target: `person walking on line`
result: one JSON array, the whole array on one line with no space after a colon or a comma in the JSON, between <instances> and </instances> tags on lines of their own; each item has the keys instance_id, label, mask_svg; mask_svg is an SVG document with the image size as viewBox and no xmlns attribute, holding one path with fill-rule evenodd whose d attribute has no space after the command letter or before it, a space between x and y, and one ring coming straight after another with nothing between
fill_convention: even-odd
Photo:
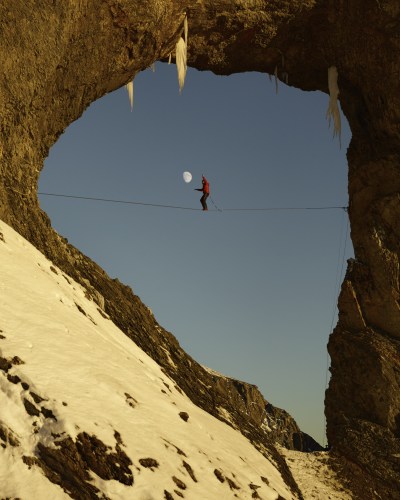
<instances>
[{"instance_id":1,"label":"person walking on line","mask_svg":"<svg viewBox=\"0 0 400 500\"><path fill-rule=\"evenodd\" d=\"M203 211L207 211L208 209L206 201L210 193L210 188L209 183L206 178L202 175L202 188L197 188L194 190L201 191L203 194L200 200L201 204L203 208Z\"/></svg>"}]
</instances>

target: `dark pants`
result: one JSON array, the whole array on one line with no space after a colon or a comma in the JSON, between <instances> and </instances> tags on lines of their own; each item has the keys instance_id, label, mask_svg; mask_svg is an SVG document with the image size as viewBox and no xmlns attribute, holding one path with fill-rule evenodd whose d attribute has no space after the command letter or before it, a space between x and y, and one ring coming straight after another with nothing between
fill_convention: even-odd
<instances>
[{"instance_id":1,"label":"dark pants","mask_svg":"<svg viewBox=\"0 0 400 500\"><path fill-rule=\"evenodd\" d=\"M203 208L203 211L208 209L206 201L209 195L209 193L204 193L200 200L201 203Z\"/></svg>"}]
</instances>

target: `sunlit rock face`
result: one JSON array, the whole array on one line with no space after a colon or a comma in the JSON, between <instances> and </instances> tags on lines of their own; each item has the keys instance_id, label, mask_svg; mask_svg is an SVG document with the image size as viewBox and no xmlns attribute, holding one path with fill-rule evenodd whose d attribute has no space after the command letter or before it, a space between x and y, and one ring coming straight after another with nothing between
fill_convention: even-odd
<instances>
[{"instance_id":1,"label":"sunlit rock face","mask_svg":"<svg viewBox=\"0 0 400 500\"><path fill-rule=\"evenodd\" d=\"M99 267L81 254L53 231L47 217L39 208L37 197L38 178L49 149L70 123L79 118L90 103L126 83L156 60L167 60L182 33L185 15L189 24L188 65L221 74L245 71L267 72L300 89L328 91L327 73L330 66L337 66L340 102L353 134L348 154L349 170L349 213L355 257L348 270L339 301L339 322L329 341L332 377L326 397L327 433L332 450L354 465L354 474L368 477L368 484L384 497L395 498L400 487L399 446L400 397L399 392L400 291L399 287L400 195L400 84L399 71L400 35L400 5L398 0L298 1L233 0L229 2L216 0L179 1L175 0L107 0L100 2L77 0L72 2L3 0L0 5L0 49L2 65L0 84L0 217L24 235L61 268L102 295L106 311L124 331L164 366L198 404L207 405L211 395L185 383L185 371L191 369L190 360L170 334L161 329L141 302L120 283L109 279ZM367 486L359 480L354 481L354 490L364 499ZM178 368L173 369L163 349L165 345ZM248 425L237 416L237 425Z\"/></svg>"}]
</instances>

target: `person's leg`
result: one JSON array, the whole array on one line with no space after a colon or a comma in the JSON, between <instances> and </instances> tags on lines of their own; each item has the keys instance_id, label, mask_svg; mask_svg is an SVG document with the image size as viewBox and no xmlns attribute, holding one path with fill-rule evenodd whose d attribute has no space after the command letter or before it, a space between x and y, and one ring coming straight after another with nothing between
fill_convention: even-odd
<instances>
[{"instance_id":1,"label":"person's leg","mask_svg":"<svg viewBox=\"0 0 400 500\"><path fill-rule=\"evenodd\" d=\"M204 193L200 200L203 208L203 211L208 210L207 204L206 201L209 195L208 193Z\"/></svg>"}]
</instances>

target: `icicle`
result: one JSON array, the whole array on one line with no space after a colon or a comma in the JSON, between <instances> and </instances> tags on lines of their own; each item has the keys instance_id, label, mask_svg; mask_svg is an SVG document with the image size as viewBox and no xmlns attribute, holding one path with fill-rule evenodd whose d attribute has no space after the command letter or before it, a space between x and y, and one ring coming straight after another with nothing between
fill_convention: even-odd
<instances>
[{"instance_id":1,"label":"icicle","mask_svg":"<svg viewBox=\"0 0 400 500\"><path fill-rule=\"evenodd\" d=\"M184 23L184 39L187 49L188 37L188 21L187 16L185 16Z\"/></svg>"},{"instance_id":2,"label":"icicle","mask_svg":"<svg viewBox=\"0 0 400 500\"><path fill-rule=\"evenodd\" d=\"M131 113L133 109L134 95L134 89L133 80L127 84L126 85L126 90L127 88L130 103L131 111Z\"/></svg>"},{"instance_id":3,"label":"icicle","mask_svg":"<svg viewBox=\"0 0 400 500\"><path fill-rule=\"evenodd\" d=\"M187 67L187 59L186 44L183 38L181 36L176 46L176 61L178 76L179 90L181 94L184 84L186 75Z\"/></svg>"},{"instance_id":4,"label":"icicle","mask_svg":"<svg viewBox=\"0 0 400 500\"><path fill-rule=\"evenodd\" d=\"M326 116L329 121L329 127L331 123L331 119L333 118L333 137L338 136L340 145L341 147L341 122L340 113L338 105L338 100L339 90L337 82L338 76L337 68L335 66L331 66L328 70L328 86L330 95L328 108L327 111Z\"/></svg>"},{"instance_id":5,"label":"icicle","mask_svg":"<svg viewBox=\"0 0 400 500\"><path fill-rule=\"evenodd\" d=\"M155 73L156 69L155 61L150 67L153 73Z\"/></svg>"},{"instance_id":6,"label":"icicle","mask_svg":"<svg viewBox=\"0 0 400 500\"><path fill-rule=\"evenodd\" d=\"M289 78L288 73L285 69L285 58L284 54L280 51L281 55L281 61L282 69L281 78L287 85Z\"/></svg>"},{"instance_id":7,"label":"icicle","mask_svg":"<svg viewBox=\"0 0 400 500\"><path fill-rule=\"evenodd\" d=\"M276 89L276 94L278 94L278 68L276 65L274 73Z\"/></svg>"},{"instance_id":8,"label":"icicle","mask_svg":"<svg viewBox=\"0 0 400 500\"><path fill-rule=\"evenodd\" d=\"M172 53L169 54L168 64L171 64L172 57Z\"/></svg>"},{"instance_id":9,"label":"icicle","mask_svg":"<svg viewBox=\"0 0 400 500\"><path fill-rule=\"evenodd\" d=\"M186 15L184 21L183 38L181 36L176 46L176 61L178 76L179 90L181 94L184 84L187 70L187 51L188 29L188 20Z\"/></svg>"}]
</instances>

